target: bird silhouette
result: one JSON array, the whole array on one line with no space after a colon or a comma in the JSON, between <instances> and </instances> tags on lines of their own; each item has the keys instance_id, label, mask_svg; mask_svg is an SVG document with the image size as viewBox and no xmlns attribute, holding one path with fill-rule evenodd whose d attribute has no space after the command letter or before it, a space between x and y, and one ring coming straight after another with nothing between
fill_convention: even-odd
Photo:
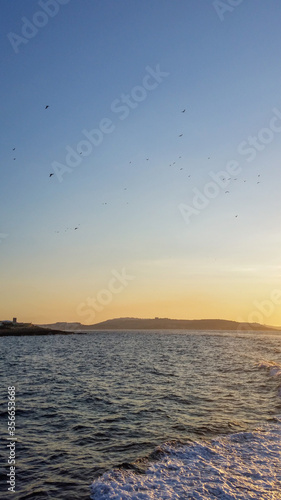
<instances>
[{"instance_id":1,"label":"bird silhouette","mask_svg":"<svg viewBox=\"0 0 281 500\"><path fill-rule=\"evenodd\" d=\"M13 158L13 160L16 160L16 158Z\"/></svg>"},{"instance_id":2,"label":"bird silhouette","mask_svg":"<svg viewBox=\"0 0 281 500\"><path fill-rule=\"evenodd\" d=\"M16 148L13 148L13 150L14 152Z\"/></svg>"},{"instance_id":3,"label":"bird silhouette","mask_svg":"<svg viewBox=\"0 0 281 500\"><path fill-rule=\"evenodd\" d=\"M187 110L185 109L181 111L183 112L181 113L183 113Z\"/></svg>"},{"instance_id":4,"label":"bird silhouette","mask_svg":"<svg viewBox=\"0 0 281 500\"><path fill-rule=\"evenodd\" d=\"M179 137L182 137L183 135L184 134L180 134Z\"/></svg>"},{"instance_id":5,"label":"bird silhouette","mask_svg":"<svg viewBox=\"0 0 281 500\"><path fill-rule=\"evenodd\" d=\"M225 191L225 193L229 193L229 191Z\"/></svg>"},{"instance_id":6,"label":"bird silhouette","mask_svg":"<svg viewBox=\"0 0 281 500\"><path fill-rule=\"evenodd\" d=\"M53 173L50 173L49 176L50 177L54 175Z\"/></svg>"},{"instance_id":7,"label":"bird silhouette","mask_svg":"<svg viewBox=\"0 0 281 500\"><path fill-rule=\"evenodd\" d=\"M45 109L48 109L49 107L49 105L47 105L46 104Z\"/></svg>"}]
</instances>

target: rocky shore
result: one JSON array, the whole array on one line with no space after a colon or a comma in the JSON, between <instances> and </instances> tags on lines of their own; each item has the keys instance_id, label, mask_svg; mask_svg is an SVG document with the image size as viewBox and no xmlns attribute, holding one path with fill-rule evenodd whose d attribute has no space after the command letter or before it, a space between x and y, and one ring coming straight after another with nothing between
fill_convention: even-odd
<instances>
[{"instance_id":1,"label":"rocky shore","mask_svg":"<svg viewBox=\"0 0 281 500\"><path fill-rule=\"evenodd\" d=\"M37 335L47 335L70 334L73 332L69 332L58 330L48 328L44 328L33 325L26 326L16 326L12 325L14 326L9 326L1 327L0 330L0 336L23 336L32 335L30 336Z\"/></svg>"}]
</instances>

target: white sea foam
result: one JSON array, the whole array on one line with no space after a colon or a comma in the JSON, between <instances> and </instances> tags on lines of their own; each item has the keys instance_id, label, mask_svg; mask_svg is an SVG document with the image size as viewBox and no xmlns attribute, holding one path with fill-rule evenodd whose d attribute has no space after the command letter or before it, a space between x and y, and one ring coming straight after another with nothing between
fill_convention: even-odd
<instances>
[{"instance_id":1,"label":"white sea foam","mask_svg":"<svg viewBox=\"0 0 281 500\"><path fill-rule=\"evenodd\" d=\"M163 452L163 456L157 462L152 462L144 474L137 474L132 471L115 469L105 474L94 482L91 487L91 500L182 500L186 499L193 500L244 500L281 500L281 417L275 423L267 425L252 432L238 433L207 442L195 442L190 445L181 445L165 444L157 449Z\"/></svg>"}]
</instances>

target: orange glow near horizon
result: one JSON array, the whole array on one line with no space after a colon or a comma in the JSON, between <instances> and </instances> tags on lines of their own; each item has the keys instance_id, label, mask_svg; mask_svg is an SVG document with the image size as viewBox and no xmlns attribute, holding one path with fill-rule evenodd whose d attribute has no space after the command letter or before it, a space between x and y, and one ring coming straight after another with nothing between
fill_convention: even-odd
<instances>
[{"instance_id":1,"label":"orange glow near horizon","mask_svg":"<svg viewBox=\"0 0 281 500\"><path fill-rule=\"evenodd\" d=\"M256 322L268 325L281 326L281 288L276 287L271 289L267 288L264 292L262 286L256 288L254 292L249 285L242 288L239 283L229 292L226 285L221 284L214 286L213 292L210 288L201 292L198 285L192 287L188 290L177 290L174 286L174 292L163 287L157 292L156 286L150 288L146 291L137 287L133 282L116 295L110 293L106 288L94 290L91 294L88 290L83 293L71 290L66 291L62 289L40 291L34 287L29 289L18 289L16 295L12 286L6 290L6 304L2 320L17 317L18 321L42 324L60 322L79 322L83 324L94 324L110 319L124 317L152 318L157 317L176 319L225 319L243 322ZM172 288L171 282L168 288Z\"/></svg>"}]
</instances>

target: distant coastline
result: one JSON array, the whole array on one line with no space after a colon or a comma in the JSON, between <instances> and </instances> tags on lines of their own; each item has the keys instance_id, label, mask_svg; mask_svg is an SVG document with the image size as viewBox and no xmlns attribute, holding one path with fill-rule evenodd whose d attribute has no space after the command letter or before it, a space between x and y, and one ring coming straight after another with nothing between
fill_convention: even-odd
<instances>
[{"instance_id":1,"label":"distant coastline","mask_svg":"<svg viewBox=\"0 0 281 500\"><path fill-rule=\"evenodd\" d=\"M183 330L206 331L249 331L255 332L259 331L270 332L276 332L281 331L281 328L255 323L239 323L235 321L218 319L183 320L164 318L145 319L135 318L115 318L91 325L84 325L80 323L57 322L53 324L35 325L31 323L23 324L19 324L0 325L0 336L21 336L44 335L60 335L80 333L85 333L93 331L104 331L145 330Z\"/></svg>"}]
</instances>

